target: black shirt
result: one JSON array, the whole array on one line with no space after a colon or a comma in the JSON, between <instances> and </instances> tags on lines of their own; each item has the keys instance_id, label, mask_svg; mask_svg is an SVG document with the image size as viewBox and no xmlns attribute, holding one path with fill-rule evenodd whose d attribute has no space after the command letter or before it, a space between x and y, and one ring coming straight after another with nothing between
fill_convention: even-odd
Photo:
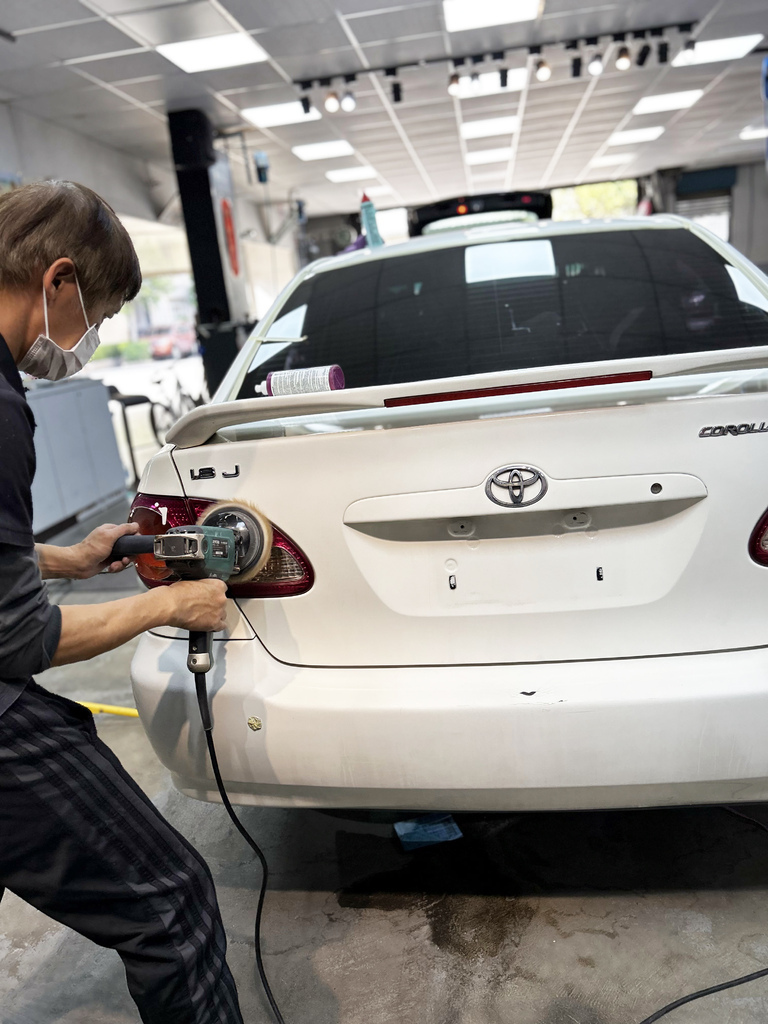
<instances>
[{"instance_id":1,"label":"black shirt","mask_svg":"<svg viewBox=\"0 0 768 1024\"><path fill-rule=\"evenodd\" d=\"M36 464L33 434L35 425L33 415L26 401L21 378L5 341L0 334L0 715L10 706L34 674L48 668L60 640L61 616L59 608L50 604L40 574L34 548L31 489Z\"/></svg>"}]
</instances>

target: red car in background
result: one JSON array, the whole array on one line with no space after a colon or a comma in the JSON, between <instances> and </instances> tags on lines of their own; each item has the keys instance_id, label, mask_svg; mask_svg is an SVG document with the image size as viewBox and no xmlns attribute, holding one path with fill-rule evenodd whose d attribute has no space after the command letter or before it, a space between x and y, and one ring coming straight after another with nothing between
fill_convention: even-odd
<instances>
[{"instance_id":1,"label":"red car in background","mask_svg":"<svg viewBox=\"0 0 768 1024\"><path fill-rule=\"evenodd\" d=\"M190 326L182 327L165 327L155 329L148 337L150 348L150 353L153 359L178 358L189 356L198 353L198 346L194 328Z\"/></svg>"}]
</instances>

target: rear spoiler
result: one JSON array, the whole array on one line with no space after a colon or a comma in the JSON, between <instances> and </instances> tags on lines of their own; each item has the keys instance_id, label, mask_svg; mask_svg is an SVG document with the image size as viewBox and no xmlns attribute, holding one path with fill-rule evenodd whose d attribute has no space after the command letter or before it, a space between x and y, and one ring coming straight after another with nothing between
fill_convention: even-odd
<instances>
[{"instance_id":1,"label":"rear spoiler","mask_svg":"<svg viewBox=\"0 0 768 1024\"><path fill-rule=\"evenodd\" d=\"M167 442L181 448L194 447L205 443L224 427L245 423L307 415L461 400L499 395L636 382L688 374L768 368L768 345L700 353L563 365L372 387L280 397L265 397L210 404L193 410L178 421L167 434Z\"/></svg>"}]
</instances>

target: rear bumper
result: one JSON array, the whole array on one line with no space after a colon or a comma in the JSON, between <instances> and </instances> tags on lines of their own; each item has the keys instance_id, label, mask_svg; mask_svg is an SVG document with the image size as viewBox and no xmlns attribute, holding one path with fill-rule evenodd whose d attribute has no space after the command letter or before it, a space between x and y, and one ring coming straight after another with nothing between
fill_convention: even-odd
<instances>
[{"instance_id":1,"label":"rear bumper","mask_svg":"<svg viewBox=\"0 0 768 1024\"><path fill-rule=\"evenodd\" d=\"M273 659L256 639L215 643L215 667L209 679L215 723L214 736L224 779L234 802L279 806L508 811L613 807L762 800L768 798L768 648L712 654L591 662L511 666L366 669L323 669L288 666ZM142 638L131 668L137 705L152 744L182 792L201 799L218 799L207 762L184 641L147 634ZM264 727L254 732L247 724L250 717L260 718Z\"/></svg>"}]
</instances>

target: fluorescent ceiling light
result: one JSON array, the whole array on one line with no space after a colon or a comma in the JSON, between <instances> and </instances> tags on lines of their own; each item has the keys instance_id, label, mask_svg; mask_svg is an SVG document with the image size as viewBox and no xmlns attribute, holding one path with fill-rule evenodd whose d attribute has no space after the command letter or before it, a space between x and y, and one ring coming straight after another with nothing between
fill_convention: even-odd
<instances>
[{"instance_id":1,"label":"fluorescent ceiling light","mask_svg":"<svg viewBox=\"0 0 768 1024\"><path fill-rule=\"evenodd\" d=\"M755 140L768 138L768 127L754 127L746 126L739 134L739 138L742 140Z\"/></svg>"},{"instance_id":2,"label":"fluorescent ceiling light","mask_svg":"<svg viewBox=\"0 0 768 1024\"><path fill-rule=\"evenodd\" d=\"M468 75L461 76L455 94L459 99L465 99L502 93L520 91L526 87L528 74L526 67L507 70L507 88L501 88L499 72L489 72L478 75L475 81Z\"/></svg>"},{"instance_id":3,"label":"fluorescent ceiling light","mask_svg":"<svg viewBox=\"0 0 768 1024\"><path fill-rule=\"evenodd\" d=\"M465 139L473 139L512 134L518 129L518 118L514 116L502 117L463 122L460 127L461 137Z\"/></svg>"},{"instance_id":4,"label":"fluorescent ceiling light","mask_svg":"<svg viewBox=\"0 0 768 1024\"><path fill-rule=\"evenodd\" d=\"M158 52L186 72L191 73L262 62L268 59L268 55L258 43L249 35L238 32L229 34L159 45L155 48Z\"/></svg>"},{"instance_id":5,"label":"fluorescent ceiling light","mask_svg":"<svg viewBox=\"0 0 768 1024\"><path fill-rule=\"evenodd\" d=\"M370 198L374 198L392 194L394 190L390 187L385 185L376 185L374 186L366 186L365 192Z\"/></svg>"},{"instance_id":6,"label":"fluorescent ceiling light","mask_svg":"<svg viewBox=\"0 0 768 1024\"><path fill-rule=\"evenodd\" d=\"M332 182L337 183L351 182L378 177L377 172L369 165L355 166L330 170L326 173L326 178Z\"/></svg>"},{"instance_id":7,"label":"fluorescent ceiling light","mask_svg":"<svg viewBox=\"0 0 768 1024\"><path fill-rule=\"evenodd\" d=\"M695 48L691 51L684 50L677 54L672 63L674 67L695 65L707 63L740 59L753 50L763 39L763 34L749 35L702 41L696 40Z\"/></svg>"},{"instance_id":8,"label":"fluorescent ceiling light","mask_svg":"<svg viewBox=\"0 0 768 1024\"><path fill-rule=\"evenodd\" d=\"M311 161L353 155L355 149L345 140L333 140L331 141L300 145L292 147L293 154L303 161Z\"/></svg>"},{"instance_id":9,"label":"fluorescent ceiling light","mask_svg":"<svg viewBox=\"0 0 768 1024\"><path fill-rule=\"evenodd\" d=\"M538 16L539 0L443 0L443 8L447 32L453 32L533 20Z\"/></svg>"},{"instance_id":10,"label":"fluorescent ceiling light","mask_svg":"<svg viewBox=\"0 0 768 1024\"><path fill-rule=\"evenodd\" d=\"M691 90L671 93L645 96L639 100L633 109L633 114L638 115L684 109L689 108L699 100L704 93L702 89Z\"/></svg>"},{"instance_id":11,"label":"fluorescent ceiling light","mask_svg":"<svg viewBox=\"0 0 768 1024\"><path fill-rule=\"evenodd\" d=\"M471 166L507 161L511 158L512 150L510 146L504 148L500 148L470 152L466 153L466 163Z\"/></svg>"},{"instance_id":12,"label":"fluorescent ceiling light","mask_svg":"<svg viewBox=\"0 0 768 1024\"><path fill-rule=\"evenodd\" d=\"M593 158L590 162L590 167L605 167L623 164L635 159L636 153L626 153L607 154Z\"/></svg>"},{"instance_id":13,"label":"fluorescent ceiling light","mask_svg":"<svg viewBox=\"0 0 768 1024\"><path fill-rule=\"evenodd\" d=\"M252 107L241 110L241 115L258 128L267 128L298 123L320 119L321 115L317 109L312 107L309 113L305 114L300 101L295 101L280 104Z\"/></svg>"},{"instance_id":14,"label":"fluorescent ceiling light","mask_svg":"<svg viewBox=\"0 0 768 1024\"><path fill-rule=\"evenodd\" d=\"M664 132L664 127L658 126L615 132L608 140L608 146L613 146L630 145L638 143L653 141L659 138Z\"/></svg>"}]
</instances>

